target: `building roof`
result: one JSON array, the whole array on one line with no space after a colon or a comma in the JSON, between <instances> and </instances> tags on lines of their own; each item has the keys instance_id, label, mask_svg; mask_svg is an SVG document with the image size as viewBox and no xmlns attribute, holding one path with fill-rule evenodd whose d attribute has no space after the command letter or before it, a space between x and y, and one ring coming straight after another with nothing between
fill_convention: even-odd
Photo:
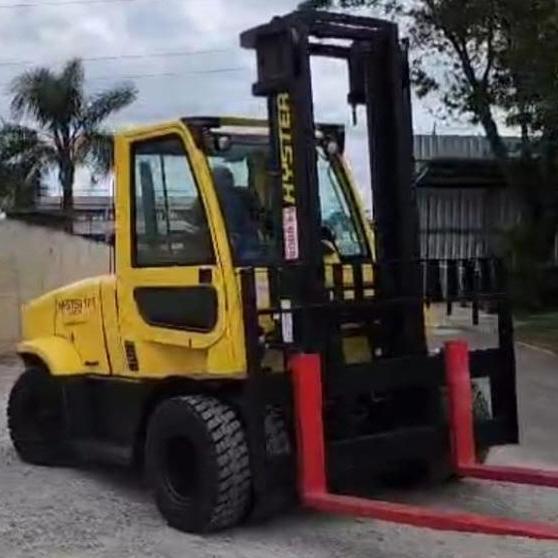
<instances>
[{"instance_id":1,"label":"building roof","mask_svg":"<svg viewBox=\"0 0 558 558\"><path fill-rule=\"evenodd\" d=\"M489 143L486 138L479 136L437 135L414 135L414 151L416 162L422 162L440 158L487 160L493 159L492 151ZM503 140L512 153L519 151L520 143L520 138L514 137L504 137Z\"/></svg>"},{"instance_id":2,"label":"building roof","mask_svg":"<svg viewBox=\"0 0 558 558\"><path fill-rule=\"evenodd\" d=\"M423 162L418 172L417 183L417 188L502 188L506 186L506 180L497 162L489 159L438 158L430 161Z\"/></svg>"}]
</instances>

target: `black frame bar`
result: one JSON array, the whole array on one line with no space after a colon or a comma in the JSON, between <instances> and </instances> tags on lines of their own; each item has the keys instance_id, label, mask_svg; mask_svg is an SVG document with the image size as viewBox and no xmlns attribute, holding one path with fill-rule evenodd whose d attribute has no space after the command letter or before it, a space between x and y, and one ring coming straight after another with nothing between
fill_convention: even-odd
<instances>
[{"instance_id":1,"label":"black frame bar","mask_svg":"<svg viewBox=\"0 0 558 558\"><path fill-rule=\"evenodd\" d=\"M241 280L248 367L248 380L246 384L246 416L253 460L256 491L264 496L278 474L260 446L265 437L264 423L266 407L272 404L280 407L288 418L292 418L292 392L288 373L271 373L260 366L262 352L270 348L283 351L286 369L289 356L300 351L297 339L287 342L280 338L282 317L304 311L325 330L357 320L365 324L409 304L409 299L395 296L378 297L375 291L378 271L381 266L384 284L394 283L386 275L395 274L397 265L393 262L388 266L375 265L376 281L362 282L360 263L342 266L334 264L330 274L332 281L328 286L329 300L286 309L281 307L280 290L270 289L270 307L258 310L255 288L256 269L244 269L241 273ZM388 393L417 388L428 398L428 419L416 425L356 438L327 440L331 479L337 479L350 469L350 461L359 454L373 470L400 458L420 460L435 455L443 457L447 451L449 436L446 423L439 409L440 390L446 385L443 354L422 354L376 355L368 362L353 365L329 359L324 349L324 398L333 401L371 393ZM442 260L414 262L417 267L425 269L422 293L414 302L422 306L433 302L466 304L471 309L471 322L474 326L475 303L497 308L498 322L498 344L492 348L470 351L471 375L473 379L486 378L490 379L493 418L476 425L477 440L486 446L518 443L515 357L513 339L513 326L503 265L497 260ZM258 319L264 316L275 316L278 332L275 338L262 336ZM276 285L281 281L282 269L268 269L268 284ZM342 268L353 267L351 284L343 283ZM337 334L328 339L331 346L339 342L338 329ZM362 448L368 448L366 457L359 452ZM410 443L417 436L421 443ZM378 451L389 448L388 453Z\"/></svg>"}]
</instances>

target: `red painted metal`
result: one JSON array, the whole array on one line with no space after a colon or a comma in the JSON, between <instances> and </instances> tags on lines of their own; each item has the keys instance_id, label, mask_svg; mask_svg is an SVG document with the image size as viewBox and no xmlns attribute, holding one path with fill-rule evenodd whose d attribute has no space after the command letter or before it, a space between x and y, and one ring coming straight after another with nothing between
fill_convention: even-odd
<instances>
[{"instance_id":1,"label":"red painted metal","mask_svg":"<svg viewBox=\"0 0 558 558\"><path fill-rule=\"evenodd\" d=\"M470 466L460 466L458 469L458 475L465 477L515 484L529 485L545 487L558 488L558 473L551 471L518 467L500 466L493 466L477 464Z\"/></svg>"},{"instance_id":2,"label":"red painted metal","mask_svg":"<svg viewBox=\"0 0 558 558\"><path fill-rule=\"evenodd\" d=\"M315 494L310 493L303 496L303 502L308 508L323 512L344 515L363 517L377 520L442 531L460 532L506 536L514 536L542 540L558 540L558 527L553 525L533 522L526 522L467 513L387 502L378 500L373 500L322 493Z\"/></svg>"},{"instance_id":3,"label":"red painted metal","mask_svg":"<svg viewBox=\"0 0 558 558\"><path fill-rule=\"evenodd\" d=\"M294 400L296 412L296 425L297 447L303 449L298 451L298 472L299 490L301 494L326 492L325 451L323 432L322 404L321 364L319 355L313 354L298 354L291 359L290 364L294 386Z\"/></svg>"},{"instance_id":4,"label":"red painted metal","mask_svg":"<svg viewBox=\"0 0 558 558\"><path fill-rule=\"evenodd\" d=\"M331 513L362 517L437 530L524 537L546 540L558 540L558 527L542 523L526 522L444 510L331 494L327 492L325 465L325 452L322 407L321 362L318 355L298 355L291 358L290 365L293 380L297 441L299 490L303 505L311 509ZM458 343L448 346L449 354L445 356L448 367L457 371L450 387L451 397L451 424L457 416L462 420L467 420L467 409L470 409L471 429L452 433L453 456L471 459L472 413L472 401L467 401L467 391L472 398L470 383L464 385L468 374L468 355L463 355L463 349L467 350L466 344ZM460 390L465 393L465 401L461 403L458 397ZM468 466L474 468L474 437L473 441L472 460Z\"/></svg>"},{"instance_id":5,"label":"red painted metal","mask_svg":"<svg viewBox=\"0 0 558 558\"><path fill-rule=\"evenodd\" d=\"M444 352L446 379L448 390L448 405L450 430L450 439L453 465L456 472L461 465L473 465L476 461L476 453L474 435L473 410L473 403L469 362L469 352L467 343L463 341L454 341L446 343Z\"/></svg>"},{"instance_id":6,"label":"red painted metal","mask_svg":"<svg viewBox=\"0 0 558 558\"><path fill-rule=\"evenodd\" d=\"M537 469L486 465L477 463L474 435L474 424L473 401L469 363L469 349L467 343L463 341L454 341L446 344L445 349L446 379L448 387L449 418L452 454L454 470L459 476L510 483L541 486L558 488L558 472L554 472Z\"/></svg>"}]
</instances>

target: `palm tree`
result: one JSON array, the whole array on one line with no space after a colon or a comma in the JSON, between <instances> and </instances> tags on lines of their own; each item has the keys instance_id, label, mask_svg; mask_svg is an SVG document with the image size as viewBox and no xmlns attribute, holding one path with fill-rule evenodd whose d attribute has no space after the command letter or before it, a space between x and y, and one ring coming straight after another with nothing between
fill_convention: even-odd
<instances>
[{"instance_id":1,"label":"palm tree","mask_svg":"<svg viewBox=\"0 0 558 558\"><path fill-rule=\"evenodd\" d=\"M137 91L132 84L123 84L89 97L85 91L85 77L82 60L72 59L66 63L59 73L47 68L38 68L27 71L13 80L10 89L12 96L11 107L12 115L20 124L5 126L1 133L7 133L26 141L21 141L22 149L17 155L26 160L33 160L37 168L45 169L54 166L58 171L59 180L63 191L63 210L68 216L73 208L73 188L76 166L92 163L107 170L111 163L111 151L112 138L102 127L102 123L113 113L126 107L136 99ZM29 121L30 125L22 124Z\"/></svg>"}]
</instances>

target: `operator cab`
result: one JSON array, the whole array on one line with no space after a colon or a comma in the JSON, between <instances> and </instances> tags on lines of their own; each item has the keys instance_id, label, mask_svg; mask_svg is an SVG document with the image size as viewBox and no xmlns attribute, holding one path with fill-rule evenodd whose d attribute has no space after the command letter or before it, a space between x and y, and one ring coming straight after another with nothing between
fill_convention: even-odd
<instances>
[{"instance_id":1,"label":"operator cab","mask_svg":"<svg viewBox=\"0 0 558 558\"><path fill-rule=\"evenodd\" d=\"M317 125L313 131L318 191L318 214L316 219L298 210L294 229L289 231L285 224L283 190L277 183L277 166L267 121L236 118L196 117L156 128L138 131L119 142L118 158L122 176L117 193L121 230L131 230L131 237L117 235L117 271L122 305L129 303L134 310L124 316L131 321L129 327L143 328L145 335L163 341L172 329L178 344L190 347L196 341L200 347L212 346L216 341L239 345L239 340L227 340L223 333L230 310L230 301L239 298L246 303L250 298L239 292L238 280L244 270L256 270L255 277L258 310L269 311L276 296L289 303L291 296L283 296L276 287L281 283L302 284L297 276L287 280L288 267L308 277L304 267L308 265L299 236L319 233L319 242L313 254L322 264L323 273L316 275L315 287L324 299L355 297L359 284L365 296L373 296L374 240L344 157L344 128L336 125ZM371 348L365 335L352 335L352 340L343 342L344 359L354 361L370 360ZM281 318L261 315L259 322L268 346L287 338ZM283 370L283 359L264 351L274 369ZM242 370L244 364L222 359L223 366L232 372ZM294 253L299 255L287 262L285 252ZM126 173L130 167L135 170L127 183Z\"/></svg>"}]
</instances>

